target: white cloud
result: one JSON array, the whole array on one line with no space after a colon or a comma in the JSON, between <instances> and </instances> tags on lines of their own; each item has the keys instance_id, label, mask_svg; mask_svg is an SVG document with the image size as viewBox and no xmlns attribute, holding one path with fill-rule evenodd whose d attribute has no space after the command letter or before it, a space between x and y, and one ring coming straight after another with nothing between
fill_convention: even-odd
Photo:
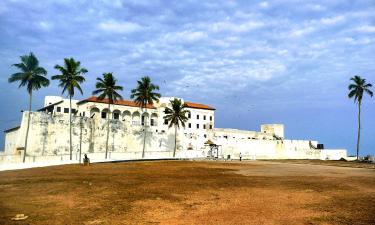
<instances>
[{"instance_id":1,"label":"white cloud","mask_svg":"<svg viewBox=\"0 0 375 225\"><path fill-rule=\"evenodd\" d=\"M53 27L52 23L46 21L42 21L38 23L38 24L40 28L41 29L47 31L51 30Z\"/></svg>"},{"instance_id":2,"label":"white cloud","mask_svg":"<svg viewBox=\"0 0 375 225\"><path fill-rule=\"evenodd\" d=\"M357 31L367 33L375 33L375 26L365 25L363 26L361 26L356 29Z\"/></svg>"},{"instance_id":3,"label":"white cloud","mask_svg":"<svg viewBox=\"0 0 375 225\"><path fill-rule=\"evenodd\" d=\"M259 2L259 7L264 8L268 8L269 7L269 3L265 1L260 3Z\"/></svg>"},{"instance_id":4,"label":"white cloud","mask_svg":"<svg viewBox=\"0 0 375 225\"><path fill-rule=\"evenodd\" d=\"M252 30L254 30L260 28L264 26L264 23L259 21L247 21L249 22L241 23L223 22L219 22L212 24L212 30L215 32L227 31L238 32L246 32Z\"/></svg>"},{"instance_id":5,"label":"white cloud","mask_svg":"<svg viewBox=\"0 0 375 225\"><path fill-rule=\"evenodd\" d=\"M102 22L98 24L98 27L103 30L105 31L117 33L130 33L138 31L143 29L144 28L140 25L136 23L130 22L121 22L115 21L111 20L113 21Z\"/></svg>"},{"instance_id":6,"label":"white cloud","mask_svg":"<svg viewBox=\"0 0 375 225\"><path fill-rule=\"evenodd\" d=\"M339 16L338 16L327 18L323 18L320 20L321 24L326 25L332 25L336 24L345 20L345 17L341 15Z\"/></svg>"},{"instance_id":7,"label":"white cloud","mask_svg":"<svg viewBox=\"0 0 375 225\"><path fill-rule=\"evenodd\" d=\"M168 42L194 42L202 40L207 37L207 34L203 32L199 31L183 31L181 32L169 33L165 35L164 36L162 39Z\"/></svg>"},{"instance_id":8,"label":"white cloud","mask_svg":"<svg viewBox=\"0 0 375 225\"><path fill-rule=\"evenodd\" d=\"M316 11L324 11L326 8L324 6L317 4L308 4L306 7L311 10Z\"/></svg>"},{"instance_id":9,"label":"white cloud","mask_svg":"<svg viewBox=\"0 0 375 225\"><path fill-rule=\"evenodd\" d=\"M293 30L290 32L290 36L295 37L300 37L311 33L315 31L315 28L311 26L309 26L302 28Z\"/></svg>"}]
</instances>

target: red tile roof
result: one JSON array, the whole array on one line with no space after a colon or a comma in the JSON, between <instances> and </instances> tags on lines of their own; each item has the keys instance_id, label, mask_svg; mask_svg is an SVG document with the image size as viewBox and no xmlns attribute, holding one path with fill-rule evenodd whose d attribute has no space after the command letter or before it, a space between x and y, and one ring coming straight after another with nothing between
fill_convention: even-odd
<instances>
[{"instance_id":1,"label":"red tile roof","mask_svg":"<svg viewBox=\"0 0 375 225\"><path fill-rule=\"evenodd\" d=\"M184 103L185 107L190 108L203 109L210 110L214 110L216 109L207 105L196 103L191 102L187 102L185 101Z\"/></svg>"},{"instance_id":2,"label":"red tile roof","mask_svg":"<svg viewBox=\"0 0 375 225\"><path fill-rule=\"evenodd\" d=\"M133 107L140 107L140 105L135 102L131 100L119 100L112 103L115 105L121 105ZM92 96L88 98L80 101L76 104L82 104L87 102L91 102L102 103L108 104L108 99L99 100L96 96ZM153 105L148 104L145 108L154 109L156 109Z\"/></svg>"}]
</instances>

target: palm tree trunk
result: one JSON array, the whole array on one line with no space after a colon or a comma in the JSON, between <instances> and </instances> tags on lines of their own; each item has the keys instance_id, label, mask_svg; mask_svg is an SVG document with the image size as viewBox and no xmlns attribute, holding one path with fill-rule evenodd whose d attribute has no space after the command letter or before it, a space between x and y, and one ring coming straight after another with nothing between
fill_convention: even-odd
<instances>
[{"instance_id":1,"label":"palm tree trunk","mask_svg":"<svg viewBox=\"0 0 375 225\"><path fill-rule=\"evenodd\" d=\"M28 138L30 123L31 106L32 104L32 91L30 91L29 96L29 106L28 119L26 132L24 148L23 163L25 163L26 158L27 146L28 142Z\"/></svg>"},{"instance_id":2,"label":"palm tree trunk","mask_svg":"<svg viewBox=\"0 0 375 225\"><path fill-rule=\"evenodd\" d=\"M144 119L143 130L144 130L144 134L143 145L142 158L146 157L145 156L146 139L146 133L147 135L146 130L146 119ZM147 112L147 110L148 109L144 108L145 112ZM142 114L141 116L141 123L142 121ZM143 107L142 110L140 111L143 111Z\"/></svg>"},{"instance_id":3,"label":"palm tree trunk","mask_svg":"<svg viewBox=\"0 0 375 225\"><path fill-rule=\"evenodd\" d=\"M361 122L360 118L361 116L361 101L359 101L358 104L358 130L357 145L357 150L356 148L357 154L357 160L359 160L359 152L360 138Z\"/></svg>"},{"instance_id":4,"label":"palm tree trunk","mask_svg":"<svg viewBox=\"0 0 375 225\"><path fill-rule=\"evenodd\" d=\"M106 144L106 148L105 159L107 159L108 155L108 149L109 135L109 131L110 125L109 127L110 121L110 102L108 105L108 110L107 125L107 131Z\"/></svg>"},{"instance_id":5,"label":"palm tree trunk","mask_svg":"<svg viewBox=\"0 0 375 225\"><path fill-rule=\"evenodd\" d=\"M70 143L70 160L72 160L72 114L71 110L72 112L72 107L71 100L72 96L70 94L69 99L70 108L69 111L69 121L70 137L69 141Z\"/></svg>"},{"instance_id":6,"label":"palm tree trunk","mask_svg":"<svg viewBox=\"0 0 375 225\"><path fill-rule=\"evenodd\" d=\"M173 157L174 159L175 155L177 147L177 127L175 124L175 143L174 148Z\"/></svg>"},{"instance_id":7,"label":"palm tree trunk","mask_svg":"<svg viewBox=\"0 0 375 225\"><path fill-rule=\"evenodd\" d=\"M80 138L79 153L79 163L81 163L81 159L82 147L82 132L83 126L82 115L80 118Z\"/></svg>"}]
</instances>

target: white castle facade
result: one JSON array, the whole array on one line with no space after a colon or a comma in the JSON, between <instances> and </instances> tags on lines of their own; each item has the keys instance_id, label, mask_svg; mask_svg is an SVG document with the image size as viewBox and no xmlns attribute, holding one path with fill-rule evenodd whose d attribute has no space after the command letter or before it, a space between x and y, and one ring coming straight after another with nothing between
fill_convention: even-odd
<instances>
[{"instance_id":1,"label":"white castle facade","mask_svg":"<svg viewBox=\"0 0 375 225\"><path fill-rule=\"evenodd\" d=\"M106 142L107 126L110 122L109 147L109 158L113 160L121 160L140 159L142 155L144 133L146 133L146 143L145 158L153 159L166 158L172 158L175 140L174 128L169 129L167 123L163 118L165 108L170 107L170 100L174 98L163 97L155 104L146 106L142 111L133 101L123 100L115 102L108 110L108 102L104 100L98 100L95 96L80 101L72 99L72 130L73 158L77 161L79 153L86 154L93 160L104 159ZM215 127L215 109L207 105L182 100L189 113L185 128L179 128L177 135L177 147L176 158L213 158L236 159L241 155L243 159L337 159L348 157L345 149L325 150L317 141L305 140L289 140L284 138L284 126L280 124L262 124L260 132ZM31 116L27 152L27 160L69 160L69 99L55 96L46 96L44 107L35 112L31 112ZM20 126L5 131L5 155L23 155L28 113L24 111ZM142 132L145 126L147 132Z\"/></svg>"}]
</instances>

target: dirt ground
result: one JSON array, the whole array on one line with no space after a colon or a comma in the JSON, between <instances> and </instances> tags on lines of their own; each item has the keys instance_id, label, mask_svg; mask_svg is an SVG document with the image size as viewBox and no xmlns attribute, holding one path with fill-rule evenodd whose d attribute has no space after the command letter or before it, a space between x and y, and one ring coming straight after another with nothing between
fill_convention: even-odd
<instances>
[{"instance_id":1,"label":"dirt ground","mask_svg":"<svg viewBox=\"0 0 375 225\"><path fill-rule=\"evenodd\" d=\"M155 161L145 162L101 163L86 167L78 165L69 165L0 172L0 224L85 224L89 225L102 224L249 224L283 224L287 225L314 224L375 224L375 169L343 167L336 165L319 165L306 161L273 162L265 161L236 162L192 161ZM20 213L26 214L28 218L22 221L11 221L12 217Z\"/></svg>"}]
</instances>

